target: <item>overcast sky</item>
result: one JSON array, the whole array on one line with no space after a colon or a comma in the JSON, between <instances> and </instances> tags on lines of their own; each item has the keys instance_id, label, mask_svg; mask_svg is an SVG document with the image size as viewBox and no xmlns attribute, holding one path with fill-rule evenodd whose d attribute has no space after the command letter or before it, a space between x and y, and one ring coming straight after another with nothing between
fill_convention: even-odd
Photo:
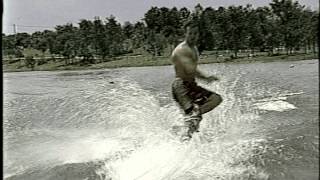
<instances>
[{"instance_id":1,"label":"overcast sky","mask_svg":"<svg viewBox=\"0 0 320 180\"><path fill-rule=\"evenodd\" d=\"M93 19L93 17L98 16L102 17L103 19L110 16L111 14L115 16L118 22L122 23L126 21L135 22L142 19L145 13L153 6L173 8L174 6L178 8L186 7L192 9L199 2L204 8L209 6L216 8L220 6L241 5L252 4L253 7L268 6L271 0L191 0L4 0L3 25L3 32L6 34L13 34L13 24L17 24L17 32L27 32L31 33L35 31L41 31L45 29L52 29L57 25L69 23L77 24L80 19ZM315 10L319 8L319 0L299 0L300 4Z\"/></svg>"}]
</instances>

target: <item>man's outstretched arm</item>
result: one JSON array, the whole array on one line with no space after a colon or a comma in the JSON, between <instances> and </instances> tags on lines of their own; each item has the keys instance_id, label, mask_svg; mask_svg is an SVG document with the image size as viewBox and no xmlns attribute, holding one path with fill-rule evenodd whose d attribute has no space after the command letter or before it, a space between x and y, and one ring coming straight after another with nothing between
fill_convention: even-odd
<instances>
[{"instance_id":1,"label":"man's outstretched arm","mask_svg":"<svg viewBox=\"0 0 320 180\"><path fill-rule=\"evenodd\" d=\"M196 77L200 79L205 80L207 82L218 81L219 79L219 78L213 75L207 76L209 75L206 75L198 69L196 71Z\"/></svg>"}]
</instances>

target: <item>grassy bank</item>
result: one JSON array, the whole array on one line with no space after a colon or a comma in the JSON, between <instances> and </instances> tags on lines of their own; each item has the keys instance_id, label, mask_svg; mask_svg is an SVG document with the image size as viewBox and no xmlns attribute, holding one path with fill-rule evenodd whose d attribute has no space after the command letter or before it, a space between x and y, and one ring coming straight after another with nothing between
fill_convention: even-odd
<instances>
[{"instance_id":1,"label":"grassy bank","mask_svg":"<svg viewBox=\"0 0 320 180\"><path fill-rule=\"evenodd\" d=\"M65 64L64 60L52 61L48 61L47 63L40 65L36 65L33 70L38 71L45 71L68 70L76 70L99 69L109 68L130 67L155 66L172 65L168 57L157 57L155 58L143 56L136 57L130 56L124 56L116 59L98 63L87 65L82 65L78 62L72 64L66 65ZM292 61L314 59L318 59L318 54L305 54L283 55L273 56L259 55L254 57L250 57L244 56L234 59L227 57L220 56L220 57L211 54L207 54L200 57L199 63L203 64L214 63L241 63L262 62L285 61ZM31 71L31 69L23 65L23 63L18 61L18 62L3 64L3 72Z\"/></svg>"}]
</instances>

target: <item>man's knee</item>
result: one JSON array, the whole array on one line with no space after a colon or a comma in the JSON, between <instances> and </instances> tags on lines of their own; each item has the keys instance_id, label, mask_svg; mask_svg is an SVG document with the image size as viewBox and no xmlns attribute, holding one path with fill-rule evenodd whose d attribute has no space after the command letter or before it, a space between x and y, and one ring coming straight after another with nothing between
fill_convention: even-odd
<instances>
[{"instance_id":1,"label":"man's knee","mask_svg":"<svg viewBox=\"0 0 320 180\"><path fill-rule=\"evenodd\" d=\"M218 106L223 100L221 96L218 94L212 94L209 98L209 100L214 107Z\"/></svg>"},{"instance_id":2,"label":"man's knee","mask_svg":"<svg viewBox=\"0 0 320 180\"><path fill-rule=\"evenodd\" d=\"M217 100L216 100L218 104L218 105L223 101L222 97L218 94L217 95Z\"/></svg>"},{"instance_id":3,"label":"man's knee","mask_svg":"<svg viewBox=\"0 0 320 180\"><path fill-rule=\"evenodd\" d=\"M200 109L201 114L207 113L208 112L212 110L219 105L222 101L222 97L220 95L216 94L212 94L212 95L208 97L207 101L203 104L201 106L201 111Z\"/></svg>"}]
</instances>

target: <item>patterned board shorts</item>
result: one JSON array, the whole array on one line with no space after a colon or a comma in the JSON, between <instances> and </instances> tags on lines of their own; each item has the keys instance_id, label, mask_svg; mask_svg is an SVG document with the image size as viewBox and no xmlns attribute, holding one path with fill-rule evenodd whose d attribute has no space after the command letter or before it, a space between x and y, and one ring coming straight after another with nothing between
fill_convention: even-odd
<instances>
[{"instance_id":1,"label":"patterned board shorts","mask_svg":"<svg viewBox=\"0 0 320 180\"><path fill-rule=\"evenodd\" d=\"M219 96L219 95L215 93L201 87L197 85L195 81L190 82L188 81L184 81L180 78L176 78L172 84L172 91L173 97L175 100L180 106L184 111L187 115L188 114L192 111L193 105L194 103L200 105L204 104L211 95L215 95Z\"/></svg>"}]
</instances>

